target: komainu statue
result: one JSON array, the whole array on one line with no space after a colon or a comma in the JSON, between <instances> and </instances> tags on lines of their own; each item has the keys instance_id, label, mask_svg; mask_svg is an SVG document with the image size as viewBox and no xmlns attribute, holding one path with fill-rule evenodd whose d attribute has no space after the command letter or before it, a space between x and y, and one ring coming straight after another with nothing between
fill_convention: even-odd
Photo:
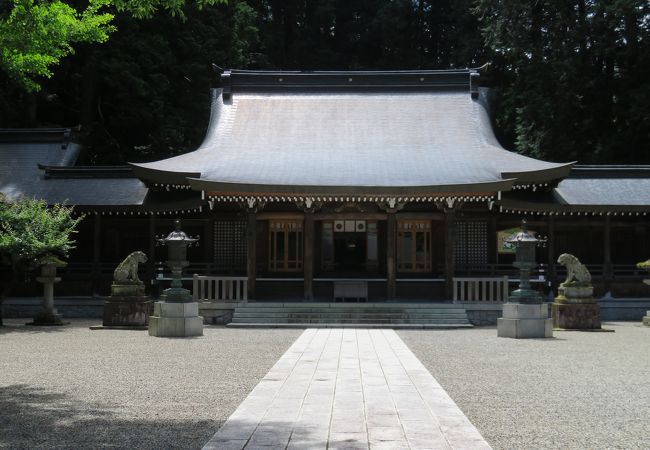
<instances>
[{"instance_id":1,"label":"komainu statue","mask_svg":"<svg viewBox=\"0 0 650 450\"><path fill-rule=\"evenodd\" d=\"M117 267L114 272L114 283L135 284L143 284L138 275L138 264L147 262L148 258L142 251L135 251L127 256Z\"/></svg>"},{"instance_id":2,"label":"komainu statue","mask_svg":"<svg viewBox=\"0 0 650 450\"><path fill-rule=\"evenodd\" d=\"M575 281L576 283L589 284L591 281L591 275L585 265L580 262L578 258L573 255L566 253L560 255L557 261L560 264L566 266L567 272L567 276L565 281L560 285L565 285Z\"/></svg>"}]
</instances>

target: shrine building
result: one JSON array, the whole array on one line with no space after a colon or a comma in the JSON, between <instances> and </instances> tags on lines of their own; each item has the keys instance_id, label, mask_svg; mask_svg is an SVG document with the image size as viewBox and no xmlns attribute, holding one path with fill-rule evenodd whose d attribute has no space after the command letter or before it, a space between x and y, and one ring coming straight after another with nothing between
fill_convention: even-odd
<instances>
[{"instance_id":1,"label":"shrine building","mask_svg":"<svg viewBox=\"0 0 650 450\"><path fill-rule=\"evenodd\" d=\"M200 238L199 246L190 249L188 274L245 277L248 299L277 300L333 301L338 285L356 281L367 287L367 301L472 301L461 280L488 280L517 275L512 267L513 251L505 242L525 217L531 230L547 238L547 245L536 250L540 268L534 275L538 288L547 292L563 280L563 267L555 263L560 253L573 253L591 269L597 294L636 295L644 275L634 265L650 257L650 166L582 166L573 161L545 162L506 150L498 143L491 124L486 89L478 87L479 73L473 70L357 72L297 72L228 70L222 74L218 87L211 91L211 114L203 143L194 151L163 160L117 167L87 167L75 165L80 150L66 130L0 130L0 191L9 199L22 195L75 205L75 212L86 214L77 236L78 244L56 290L74 295L107 294L113 267L132 251L141 250L152 256L141 278L155 281L165 250L155 246L155 237L171 231L173 219L181 218L184 231Z\"/></svg>"}]
</instances>

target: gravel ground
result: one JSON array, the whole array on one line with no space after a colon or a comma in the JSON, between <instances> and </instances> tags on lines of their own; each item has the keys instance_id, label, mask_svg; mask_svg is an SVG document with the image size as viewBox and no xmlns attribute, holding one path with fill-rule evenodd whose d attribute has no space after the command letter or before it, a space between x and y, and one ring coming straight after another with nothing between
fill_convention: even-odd
<instances>
[{"instance_id":1,"label":"gravel ground","mask_svg":"<svg viewBox=\"0 0 650 450\"><path fill-rule=\"evenodd\" d=\"M148 338L145 331L90 331L87 327L97 321L73 320L72 326L47 328L24 327L24 320L6 320L7 326L0 329L0 448L130 448L136 449L201 448L303 330L247 330L206 327L203 338L177 339ZM429 331L398 331L400 336L427 367L495 449L650 449L650 329L635 323L614 323L605 325L616 333L555 332L555 339L523 340L497 338L495 328Z\"/></svg>"},{"instance_id":2,"label":"gravel ground","mask_svg":"<svg viewBox=\"0 0 650 450\"><path fill-rule=\"evenodd\" d=\"M8 326L0 328L0 448L61 449L111 448L156 449L190 449L202 447L300 334L302 330L246 330L206 327L204 337L183 339L147 337L146 331L88 330L98 321L72 320L72 325L64 327L26 327L23 320L4 320Z\"/></svg>"},{"instance_id":3,"label":"gravel ground","mask_svg":"<svg viewBox=\"0 0 650 450\"><path fill-rule=\"evenodd\" d=\"M497 337L496 328L478 328L467 330L429 331L398 331L399 335L439 382L495 449L650 449L650 329L637 323L604 323L605 328L614 329L615 333L593 332L554 332L555 339L517 340Z\"/></svg>"}]
</instances>

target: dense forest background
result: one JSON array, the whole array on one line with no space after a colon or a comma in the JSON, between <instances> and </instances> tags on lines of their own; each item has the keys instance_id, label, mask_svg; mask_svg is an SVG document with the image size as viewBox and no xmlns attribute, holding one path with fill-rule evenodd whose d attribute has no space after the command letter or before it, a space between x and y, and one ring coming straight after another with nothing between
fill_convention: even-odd
<instances>
[{"instance_id":1,"label":"dense forest background","mask_svg":"<svg viewBox=\"0 0 650 450\"><path fill-rule=\"evenodd\" d=\"M28 85L13 76L5 58L0 76L0 127L74 126L85 147L83 164L119 164L129 161L147 161L195 149L203 137L209 114L208 90L218 79L211 63L228 68L307 70L375 69L444 69L482 66L482 83L491 88L491 108L502 145L532 156L555 161L577 160L581 163L650 163L650 3L645 0L371 0L230 0L226 3L174 1L175 9L158 8L141 15L107 2L115 29L104 43L75 43L74 51L51 68L52 75L35 77L35 85ZM3 53L21 37L1 27L17 4L33 5L33 0L0 0L0 42ZM67 1L70 8L86 8L88 2Z\"/></svg>"}]
</instances>

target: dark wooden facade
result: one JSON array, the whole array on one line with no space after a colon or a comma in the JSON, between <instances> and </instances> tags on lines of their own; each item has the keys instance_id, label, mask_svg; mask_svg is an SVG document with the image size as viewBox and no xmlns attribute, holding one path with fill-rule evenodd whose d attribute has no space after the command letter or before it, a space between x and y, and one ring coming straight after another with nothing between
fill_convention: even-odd
<instances>
[{"instance_id":1,"label":"dark wooden facade","mask_svg":"<svg viewBox=\"0 0 650 450\"><path fill-rule=\"evenodd\" d=\"M131 251L142 250L152 256L141 277L149 282L155 279L165 257L164 248L156 247L154 237L171 231L174 218L180 217L186 233L200 237L200 246L189 249L191 264L187 274L244 275L254 273L249 282L250 297L259 300L331 300L334 279L368 279L370 299L380 301L389 299L442 301L452 299L448 280L455 276L490 277L506 275L516 278L512 255L497 253L497 232L517 227L525 216L531 229L548 238L548 246L538 249L537 256L540 267L536 275L539 288L547 292L564 279L563 267L554 263L560 253L572 253L588 266L594 277L597 295L632 296L643 295L642 274L634 265L650 256L650 220L644 215L591 216L502 213L475 205L459 208L452 212L439 210L435 205L418 205L417 210L406 205L397 212L372 211L372 205L346 205L351 211L341 210L341 204L325 205L318 211L303 211L295 205L283 204L253 212L236 204L224 204L215 209L189 214L135 216L120 214L90 214L82 223L78 237L78 247L71 256L69 267L62 271L64 281L59 288L60 292L73 295L105 294L109 291L111 274L115 265ZM366 241L366 258L357 258L345 265L338 253L349 256L340 246L332 245L334 266L325 258L324 225L341 222L376 223L376 264L368 264L368 231L342 232L333 240L357 244ZM410 270L400 268L397 248L405 239L399 236L398 223L430 223L430 248L426 269ZM271 267L272 234L270 224L274 221L293 221L301 223L299 267L278 270ZM150 284L154 296L158 286Z\"/></svg>"}]
</instances>

